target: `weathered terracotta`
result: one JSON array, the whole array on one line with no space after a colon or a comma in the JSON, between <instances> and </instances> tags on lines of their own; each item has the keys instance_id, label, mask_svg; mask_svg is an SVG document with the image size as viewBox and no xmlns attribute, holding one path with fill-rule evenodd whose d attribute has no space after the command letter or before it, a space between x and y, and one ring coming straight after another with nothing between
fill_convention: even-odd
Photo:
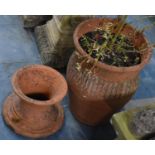
<instances>
[{"instance_id":1,"label":"weathered terracotta","mask_svg":"<svg viewBox=\"0 0 155 155\"><path fill-rule=\"evenodd\" d=\"M152 49L147 49L142 56L142 60L140 64L130 67L118 67L112 66L99 62L97 62L96 66L92 74L88 74L85 69L88 67L86 63L83 64L80 72L76 68L76 63L81 61L75 53L73 53L69 61L67 71L67 78L68 84L70 91L70 99L71 103L70 104L71 110L77 119L86 124L91 125L95 125L110 118L112 114L124 106L130 99L135 92L138 86L138 77L139 73L143 68L148 61L151 55ZM73 37L76 50L80 55L85 56L87 55L80 45L78 39L84 34L95 29L96 28L107 22L117 22L113 19L92 19L81 23L76 29ZM138 35L135 40L135 46L139 46L143 43L147 44L147 40L142 35ZM129 33L131 38L133 34L134 28L128 25L123 32L125 35L129 35ZM95 61L92 57L89 57L90 63Z\"/></svg>"},{"instance_id":2,"label":"weathered terracotta","mask_svg":"<svg viewBox=\"0 0 155 155\"><path fill-rule=\"evenodd\" d=\"M4 104L3 111L3 115L6 122L11 128L13 128L16 133L33 138L45 137L54 133L61 128L64 118L63 108L61 107L60 103L63 98L67 92L67 85L65 80L62 75L52 68L41 65L30 65L20 69L13 75L12 80L13 92L6 100Z\"/></svg>"}]
</instances>

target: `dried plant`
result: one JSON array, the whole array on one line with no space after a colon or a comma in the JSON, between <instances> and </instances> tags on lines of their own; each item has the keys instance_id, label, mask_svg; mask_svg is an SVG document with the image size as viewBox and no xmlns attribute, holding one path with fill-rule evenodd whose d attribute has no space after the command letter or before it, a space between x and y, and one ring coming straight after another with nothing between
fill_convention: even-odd
<instances>
[{"instance_id":1,"label":"dried plant","mask_svg":"<svg viewBox=\"0 0 155 155\"><path fill-rule=\"evenodd\" d=\"M94 58L94 62L93 63L89 69L87 67L88 73L90 73L94 70L95 66L98 61L105 62L110 65L125 67L131 66L140 63L140 54L141 54L146 51L147 48L154 48L155 46L154 44L142 45L138 48L134 46L133 40L129 38L121 33L124 28L127 24L126 22L128 16L124 15L126 16L118 16L116 20L118 21L116 25L111 22L109 22L95 29L94 32L96 35L94 38L90 37L91 34L88 33L83 35L79 40L80 43L82 47L88 54L88 55L83 57L81 56L76 52L77 55L80 60L81 61L76 64L76 68L79 72L80 71L84 63L90 63L89 58L90 56ZM153 24L143 27L143 29L135 29L134 36L134 37L138 34L143 34L144 30L146 30L150 28L155 24L153 22ZM133 60L129 57L129 53L133 55L134 52L134 60ZM110 56L112 60L113 61L109 62L107 61ZM153 16L149 16L150 19ZM146 18L145 16L144 19ZM99 38L96 37L101 37Z\"/></svg>"}]
</instances>

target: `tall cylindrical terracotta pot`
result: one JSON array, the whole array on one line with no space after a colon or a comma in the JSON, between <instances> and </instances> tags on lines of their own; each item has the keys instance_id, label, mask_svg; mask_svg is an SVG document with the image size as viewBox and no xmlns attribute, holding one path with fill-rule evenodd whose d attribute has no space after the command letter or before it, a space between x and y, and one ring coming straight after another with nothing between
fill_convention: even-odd
<instances>
[{"instance_id":1,"label":"tall cylindrical terracotta pot","mask_svg":"<svg viewBox=\"0 0 155 155\"><path fill-rule=\"evenodd\" d=\"M3 111L3 115L5 120L7 124L13 128L16 133L33 138L37 138L44 137L48 136L54 133L61 128L63 122L64 116L63 109L60 104L61 101L67 92L67 84L65 80L62 75L52 68L41 65L31 65L22 68L16 71L13 76L12 79L13 92L6 100L4 104Z\"/></svg>"},{"instance_id":2,"label":"tall cylindrical terracotta pot","mask_svg":"<svg viewBox=\"0 0 155 155\"><path fill-rule=\"evenodd\" d=\"M137 65L130 67L118 67L112 66L99 62L98 61L92 74L88 74L86 69L88 68L86 63L83 64L81 70L79 71L75 68L76 64L82 62L78 55L83 56L83 57L88 56L86 52L82 49L79 43L79 38L84 34L88 32L92 31L96 28L101 26L108 22L116 23L116 19L90 19L78 25L74 33L73 37L76 50L72 55L69 61L67 71L67 79L70 92L70 106L71 110L76 118L82 122L91 125L95 125L110 118L112 114L121 108L130 100L132 96L135 92L138 86L138 79L139 73L143 68L148 61L151 55L152 49L148 48L141 56L141 63ZM143 44L148 44L146 38L141 34L137 34L134 42L135 46L139 46ZM131 38L134 32L134 28L130 25L126 25L126 26L122 33L125 35L130 35ZM94 59L89 56L89 61L93 63Z\"/></svg>"}]
</instances>

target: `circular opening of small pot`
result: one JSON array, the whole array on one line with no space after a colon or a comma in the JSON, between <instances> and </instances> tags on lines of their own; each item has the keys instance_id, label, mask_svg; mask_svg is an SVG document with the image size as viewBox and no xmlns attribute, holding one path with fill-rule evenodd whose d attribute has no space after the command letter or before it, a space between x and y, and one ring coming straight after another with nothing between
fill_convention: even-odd
<instances>
[{"instance_id":1,"label":"circular opening of small pot","mask_svg":"<svg viewBox=\"0 0 155 155\"><path fill-rule=\"evenodd\" d=\"M41 103L48 104L52 104L52 102L57 102L57 100L60 100L66 94L67 90L67 85L62 75L60 74L55 70L49 67L48 67L41 65L29 65L31 66L27 66L20 69L15 73L12 79L12 82L13 88L17 95L21 97L21 98L30 102L30 100L35 104L43 104Z\"/></svg>"},{"instance_id":2,"label":"circular opening of small pot","mask_svg":"<svg viewBox=\"0 0 155 155\"><path fill-rule=\"evenodd\" d=\"M26 94L26 96L32 99L39 100L43 101L51 99L49 98L51 97L47 94L43 93L28 93L30 94Z\"/></svg>"}]
</instances>

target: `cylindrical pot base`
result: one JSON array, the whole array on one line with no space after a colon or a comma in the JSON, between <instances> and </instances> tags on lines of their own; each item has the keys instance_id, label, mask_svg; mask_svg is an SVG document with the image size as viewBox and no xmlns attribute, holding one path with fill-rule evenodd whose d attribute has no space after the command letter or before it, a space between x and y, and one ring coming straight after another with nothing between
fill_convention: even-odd
<instances>
[{"instance_id":1,"label":"cylindrical pot base","mask_svg":"<svg viewBox=\"0 0 155 155\"><path fill-rule=\"evenodd\" d=\"M91 101L83 100L76 95L72 92L70 92L70 109L74 117L79 121L84 124L91 126L95 126L99 124L104 123L109 119L113 112L111 108L105 104L104 103L98 104L100 106L93 106L93 103Z\"/></svg>"},{"instance_id":2,"label":"cylindrical pot base","mask_svg":"<svg viewBox=\"0 0 155 155\"><path fill-rule=\"evenodd\" d=\"M18 134L29 137L33 138L37 138L46 137L54 133L61 128L64 118L64 114L63 109L60 104L58 104L51 106L51 108L50 112L44 113L42 116L42 118L36 119L36 123L32 123L32 122L23 118L20 112L20 104L21 100L18 97L18 96L13 93L9 96L7 98L4 104L3 111L3 116L7 124L8 125ZM43 123L47 125L46 126L38 128L38 125L41 120L42 125ZM33 119L35 119L34 117Z\"/></svg>"},{"instance_id":3,"label":"cylindrical pot base","mask_svg":"<svg viewBox=\"0 0 155 155\"><path fill-rule=\"evenodd\" d=\"M75 118L77 120L81 123L82 123L89 126L96 126L99 124L97 123L92 122L88 120L87 120L79 115L72 105L71 103L70 107L70 111L71 109L72 114Z\"/></svg>"}]
</instances>

